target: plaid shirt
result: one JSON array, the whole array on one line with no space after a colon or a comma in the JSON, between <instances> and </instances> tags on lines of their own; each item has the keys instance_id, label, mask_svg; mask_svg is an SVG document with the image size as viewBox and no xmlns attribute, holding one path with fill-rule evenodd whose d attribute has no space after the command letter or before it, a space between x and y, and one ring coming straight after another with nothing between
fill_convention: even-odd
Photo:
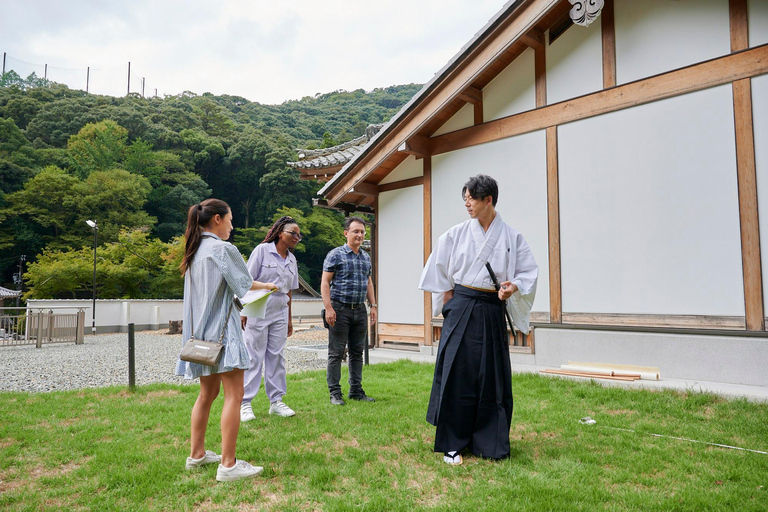
<instances>
[{"instance_id":1,"label":"plaid shirt","mask_svg":"<svg viewBox=\"0 0 768 512\"><path fill-rule=\"evenodd\" d=\"M358 304L365 302L367 291L368 278L371 274L371 264L369 255L361 248L356 255L349 246L345 244L330 251L325 258L323 266L324 271L334 273L331 283L331 300L345 303Z\"/></svg>"}]
</instances>

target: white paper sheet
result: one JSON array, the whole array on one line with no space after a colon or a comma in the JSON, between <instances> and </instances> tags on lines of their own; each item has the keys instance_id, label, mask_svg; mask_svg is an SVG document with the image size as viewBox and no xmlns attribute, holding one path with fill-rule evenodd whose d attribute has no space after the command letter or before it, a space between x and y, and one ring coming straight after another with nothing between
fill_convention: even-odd
<instances>
[{"instance_id":1,"label":"white paper sheet","mask_svg":"<svg viewBox=\"0 0 768 512\"><path fill-rule=\"evenodd\" d=\"M244 306L240 313L240 316L246 316L252 318L264 318L266 312L267 300L269 296L274 290L262 290L252 290L247 293L240 299Z\"/></svg>"}]
</instances>

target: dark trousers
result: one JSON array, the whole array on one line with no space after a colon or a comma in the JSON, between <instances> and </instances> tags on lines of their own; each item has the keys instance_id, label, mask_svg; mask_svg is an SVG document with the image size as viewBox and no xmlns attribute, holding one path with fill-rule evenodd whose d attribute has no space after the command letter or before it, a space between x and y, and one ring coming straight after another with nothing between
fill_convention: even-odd
<instances>
[{"instance_id":1,"label":"dark trousers","mask_svg":"<svg viewBox=\"0 0 768 512\"><path fill-rule=\"evenodd\" d=\"M362 382L363 354L367 331L367 311L364 306L355 309L351 309L333 301L332 305L336 313L336 322L334 326L329 328L329 337L327 371L327 383L330 394L341 393L340 379L341 375L341 361L343 357L345 346L348 345L349 359L349 375L350 395L362 394Z\"/></svg>"}]
</instances>

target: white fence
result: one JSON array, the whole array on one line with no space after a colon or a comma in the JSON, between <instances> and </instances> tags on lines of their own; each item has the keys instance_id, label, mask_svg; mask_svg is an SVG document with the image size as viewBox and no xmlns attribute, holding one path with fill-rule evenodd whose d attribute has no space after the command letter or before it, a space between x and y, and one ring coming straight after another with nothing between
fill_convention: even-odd
<instances>
[{"instance_id":1,"label":"white fence","mask_svg":"<svg viewBox=\"0 0 768 512\"><path fill-rule=\"evenodd\" d=\"M183 314L183 305L182 300L157 300L147 299L143 300L97 299L95 311L95 333L127 332L129 323L134 323L136 331L145 330L155 330L167 328L170 321L182 320ZM93 306L93 300L61 299L63 300L29 300L27 304L28 308L35 309L55 308L58 314L74 314L84 309L85 333L91 334L94 325ZM321 299L313 299L295 298L292 303L292 317L311 318L319 317L322 304Z\"/></svg>"}]
</instances>

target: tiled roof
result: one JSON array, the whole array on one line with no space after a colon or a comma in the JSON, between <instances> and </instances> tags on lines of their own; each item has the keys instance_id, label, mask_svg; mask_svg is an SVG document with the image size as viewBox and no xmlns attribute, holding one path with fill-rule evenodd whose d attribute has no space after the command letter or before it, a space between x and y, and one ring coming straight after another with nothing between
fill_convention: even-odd
<instances>
[{"instance_id":1,"label":"tiled roof","mask_svg":"<svg viewBox=\"0 0 768 512\"><path fill-rule=\"evenodd\" d=\"M21 291L15 291L2 287L0 287L0 299L13 298L19 297L21 295Z\"/></svg>"},{"instance_id":2,"label":"tiled roof","mask_svg":"<svg viewBox=\"0 0 768 512\"><path fill-rule=\"evenodd\" d=\"M341 166L347 163L356 155L361 152L362 149L375 134L384 125L370 125L366 130L366 134L362 136L339 145L328 148L311 150L305 149L298 149L299 157L299 161L295 162L287 162L288 165L296 169L321 169Z\"/></svg>"}]
</instances>

